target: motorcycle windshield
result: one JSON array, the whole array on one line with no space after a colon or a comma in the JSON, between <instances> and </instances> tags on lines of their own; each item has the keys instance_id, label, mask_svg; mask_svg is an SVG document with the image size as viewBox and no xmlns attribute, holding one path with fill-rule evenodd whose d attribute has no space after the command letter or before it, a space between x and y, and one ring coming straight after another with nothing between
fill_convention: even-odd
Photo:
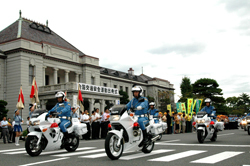
<instances>
[{"instance_id":1,"label":"motorcycle windshield","mask_svg":"<svg viewBox=\"0 0 250 166\"><path fill-rule=\"evenodd\" d=\"M35 110L34 110L31 116L31 118L36 118L42 114L46 112L49 112L45 109L37 109Z\"/></svg>"},{"instance_id":2,"label":"motorcycle windshield","mask_svg":"<svg viewBox=\"0 0 250 166\"><path fill-rule=\"evenodd\" d=\"M203 118L206 114L205 110L204 112L198 112L197 114L197 118Z\"/></svg>"},{"instance_id":3,"label":"motorcycle windshield","mask_svg":"<svg viewBox=\"0 0 250 166\"><path fill-rule=\"evenodd\" d=\"M127 105L114 105L111 109L110 107L111 115L121 115L126 111L126 107L125 106Z\"/></svg>"}]
</instances>

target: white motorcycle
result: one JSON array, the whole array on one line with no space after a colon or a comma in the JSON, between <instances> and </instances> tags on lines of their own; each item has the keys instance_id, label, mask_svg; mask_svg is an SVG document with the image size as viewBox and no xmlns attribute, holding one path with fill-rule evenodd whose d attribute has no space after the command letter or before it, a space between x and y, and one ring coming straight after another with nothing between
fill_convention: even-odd
<instances>
[{"instance_id":1,"label":"white motorcycle","mask_svg":"<svg viewBox=\"0 0 250 166\"><path fill-rule=\"evenodd\" d=\"M67 129L69 135L68 142L64 137L64 133L60 130L59 125L61 121L60 120L58 116L59 113L51 113L52 117L53 118L47 118L47 110L43 109L38 109L33 112L30 122L29 133L25 143L25 147L27 152L30 156L38 156L43 150L46 151L61 149L65 148L68 152L70 152L74 151L78 148L79 144L79 135L83 135L83 134L87 133L87 129L86 124L82 124L77 118L74 118L70 119L71 123L69 127ZM60 118L64 118L66 117L62 117Z\"/></svg>"},{"instance_id":2,"label":"white motorcycle","mask_svg":"<svg viewBox=\"0 0 250 166\"><path fill-rule=\"evenodd\" d=\"M153 122L147 125L146 126L147 133L148 139L149 140L147 144L142 143L143 139L143 135L138 123L138 116L133 113L134 112L128 111L127 112L125 105L116 105L111 108L111 114L109 128L110 130L107 135L105 142L105 150L108 157L113 160L119 159L123 152L130 151L143 150L141 151L145 153L149 153L153 150L154 146L154 142L159 138L159 134L162 133L163 128L162 124L153 124Z\"/></svg>"},{"instance_id":3,"label":"white motorcycle","mask_svg":"<svg viewBox=\"0 0 250 166\"><path fill-rule=\"evenodd\" d=\"M222 131L224 128L224 123L222 122L212 121L213 117L208 117L208 114L205 112L199 112L198 111L196 121L192 123L196 127L197 135L197 136L199 143L203 143L205 139L210 139L212 141L216 141L217 137L217 135L218 131ZM210 115L213 116L213 113Z\"/></svg>"}]
</instances>

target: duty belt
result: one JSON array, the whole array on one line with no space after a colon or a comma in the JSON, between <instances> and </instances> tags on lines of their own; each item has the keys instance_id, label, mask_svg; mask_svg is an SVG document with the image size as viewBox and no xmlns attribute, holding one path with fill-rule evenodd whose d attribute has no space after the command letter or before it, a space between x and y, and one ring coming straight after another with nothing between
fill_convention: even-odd
<instances>
[{"instance_id":1,"label":"duty belt","mask_svg":"<svg viewBox=\"0 0 250 166\"><path fill-rule=\"evenodd\" d=\"M141 115L136 115L134 116L141 117L148 117L148 115L147 114L143 114Z\"/></svg>"},{"instance_id":2,"label":"duty belt","mask_svg":"<svg viewBox=\"0 0 250 166\"><path fill-rule=\"evenodd\" d=\"M70 117L64 116L60 117L59 118L70 120Z\"/></svg>"}]
</instances>

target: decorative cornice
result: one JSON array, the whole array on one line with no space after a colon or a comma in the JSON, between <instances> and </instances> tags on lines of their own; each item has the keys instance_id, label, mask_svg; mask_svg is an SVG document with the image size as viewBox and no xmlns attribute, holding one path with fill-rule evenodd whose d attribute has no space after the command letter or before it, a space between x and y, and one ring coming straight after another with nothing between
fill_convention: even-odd
<instances>
[{"instance_id":1,"label":"decorative cornice","mask_svg":"<svg viewBox=\"0 0 250 166\"><path fill-rule=\"evenodd\" d=\"M17 48L15 49L9 50L4 52L5 55L12 54L18 52L24 52L36 55L43 56L46 54L39 52L27 49L23 48Z\"/></svg>"}]
</instances>

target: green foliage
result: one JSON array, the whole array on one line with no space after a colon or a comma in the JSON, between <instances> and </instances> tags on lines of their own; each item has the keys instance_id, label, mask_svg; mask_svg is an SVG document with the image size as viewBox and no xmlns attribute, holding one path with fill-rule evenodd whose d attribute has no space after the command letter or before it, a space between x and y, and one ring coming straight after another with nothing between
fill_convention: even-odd
<instances>
[{"instance_id":1,"label":"green foliage","mask_svg":"<svg viewBox=\"0 0 250 166\"><path fill-rule=\"evenodd\" d=\"M27 129L22 132L22 136L25 136L23 137L27 136L28 132Z\"/></svg>"},{"instance_id":2,"label":"green foliage","mask_svg":"<svg viewBox=\"0 0 250 166\"><path fill-rule=\"evenodd\" d=\"M151 102L155 102L155 99L152 97L148 95L147 97L149 104Z\"/></svg>"},{"instance_id":3,"label":"green foliage","mask_svg":"<svg viewBox=\"0 0 250 166\"><path fill-rule=\"evenodd\" d=\"M6 101L2 100L0 100L0 121L1 119L2 121L3 117L7 117L7 114L9 110L7 109L6 108L6 107L8 103Z\"/></svg>"},{"instance_id":4,"label":"green foliage","mask_svg":"<svg viewBox=\"0 0 250 166\"><path fill-rule=\"evenodd\" d=\"M120 103L123 104L127 104L129 101L129 97L127 93L128 92L126 92L122 90L120 90L119 93L122 97L120 99Z\"/></svg>"},{"instance_id":5,"label":"green foliage","mask_svg":"<svg viewBox=\"0 0 250 166\"><path fill-rule=\"evenodd\" d=\"M234 97L236 96L230 97L229 96L226 100L227 110L228 114L232 114L243 115L244 113L248 113L250 110L250 98L248 94L244 93L243 93L238 97Z\"/></svg>"},{"instance_id":6,"label":"green foliage","mask_svg":"<svg viewBox=\"0 0 250 166\"><path fill-rule=\"evenodd\" d=\"M190 79L188 77L184 77L182 80L180 87L182 96L179 101L180 102L186 102L187 100L187 98L191 98L193 97L192 90L193 89L191 83Z\"/></svg>"},{"instance_id":7,"label":"green foliage","mask_svg":"<svg viewBox=\"0 0 250 166\"><path fill-rule=\"evenodd\" d=\"M170 104L170 96L172 93L173 92L169 92L167 91L168 92L162 91L164 92L159 91L158 94L158 98L159 108L158 106L159 110L159 111L164 112L168 111L167 110L167 105Z\"/></svg>"},{"instance_id":8,"label":"green foliage","mask_svg":"<svg viewBox=\"0 0 250 166\"><path fill-rule=\"evenodd\" d=\"M205 97L202 99L209 98L213 101L212 102L213 106L217 109L217 114L225 114L226 112L225 104L225 100L222 95L223 95L222 91L223 90L219 88L219 85L216 80L207 78L202 78L198 80L193 84L193 94L198 98ZM203 103L203 107L205 105L204 101Z\"/></svg>"}]
</instances>

